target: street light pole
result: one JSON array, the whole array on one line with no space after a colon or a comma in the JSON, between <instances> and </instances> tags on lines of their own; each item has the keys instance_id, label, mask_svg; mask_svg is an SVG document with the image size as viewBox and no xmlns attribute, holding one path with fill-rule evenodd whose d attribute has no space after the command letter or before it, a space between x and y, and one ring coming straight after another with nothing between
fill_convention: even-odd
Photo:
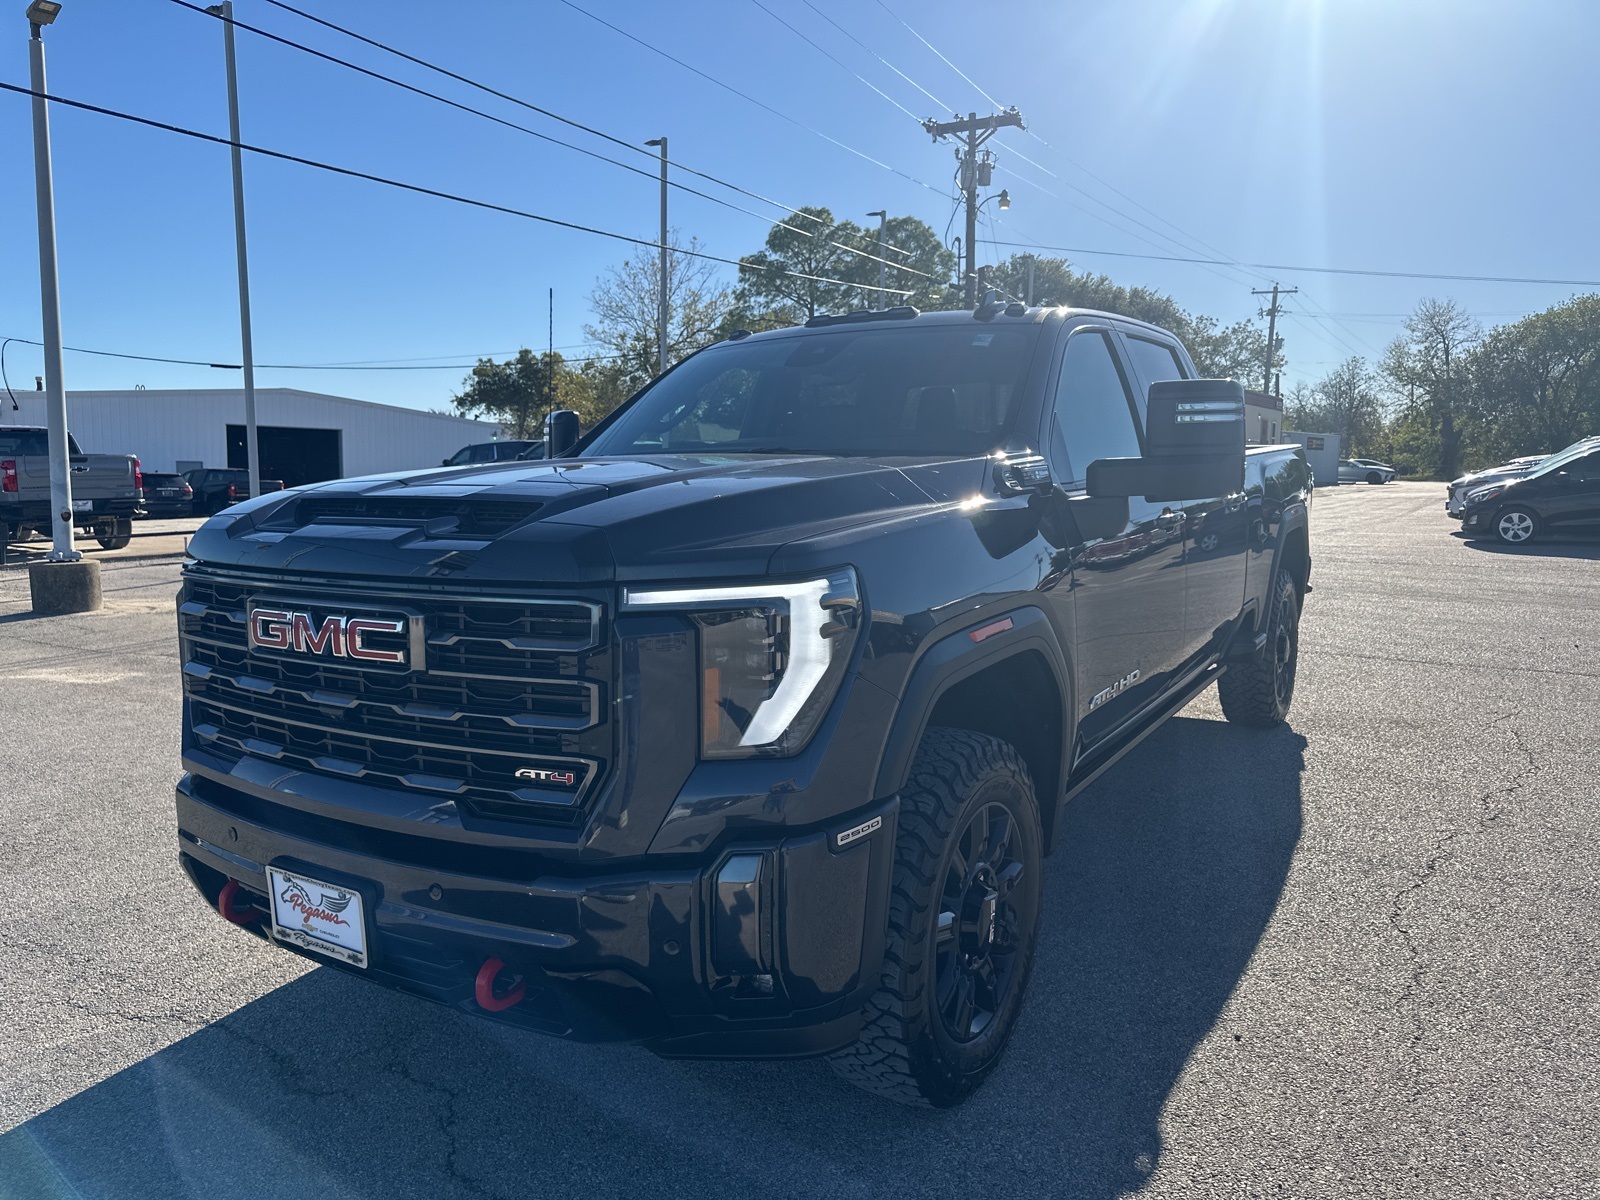
<instances>
[{"instance_id":1,"label":"street light pole","mask_svg":"<svg viewBox=\"0 0 1600 1200\"><path fill-rule=\"evenodd\" d=\"M241 336L247 463L249 494L253 497L261 495L257 421L244 202L242 158L232 0L225 1L206 10L221 18L223 25L230 127L232 178Z\"/></svg>"},{"instance_id":2,"label":"street light pole","mask_svg":"<svg viewBox=\"0 0 1600 1200\"><path fill-rule=\"evenodd\" d=\"M875 302L880 305L885 303L884 298L887 294L886 285L885 235L886 219L886 209L867 213L869 217L875 216L879 218L879 225L877 239L878 275L878 293ZM874 304L867 304L868 309L874 308Z\"/></svg>"},{"instance_id":3,"label":"street light pole","mask_svg":"<svg viewBox=\"0 0 1600 1200\"><path fill-rule=\"evenodd\" d=\"M40 275L53 541L47 560L54 562L77 562L82 554L75 549L63 366L51 158L44 47L41 33L43 25L51 22L61 6L34 4L27 9L31 25L30 72L35 162Z\"/></svg>"},{"instance_id":4,"label":"street light pole","mask_svg":"<svg viewBox=\"0 0 1600 1200\"><path fill-rule=\"evenodd\" d=\"M660 251L657 330L658 338L658 373L665 373L668 366L667 355L669 292L668 237L668 137L663 137L646 141L645 145L660 148Z\"/></svg>"}]
</instances>

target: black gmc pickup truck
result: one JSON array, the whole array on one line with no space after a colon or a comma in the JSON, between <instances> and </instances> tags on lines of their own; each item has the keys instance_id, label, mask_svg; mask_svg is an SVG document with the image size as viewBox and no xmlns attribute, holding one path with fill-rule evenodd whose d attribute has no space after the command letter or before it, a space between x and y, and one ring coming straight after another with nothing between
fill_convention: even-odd
<instances>
[{"instance_id":1,"label":"black gmc pickup truck","mask_svg":"<svg viewBox=\"0 0 1600 1200\"><path fill-rule=\"evenodd\" d=\"M193 538L178 607L186 700L177 817L180 860L197 889L227 919L290 950L416 995L562 1037L636 1040L668 1056L829 1056L844 1076L893 1099L945 1107L963 1100L993 1067L1017 1022L1042 922L1042 871L1072 796L1213 682L1228 719L1268 727L1285 720L1294 687L1301 605L1308 590L1310 473L1298 447L1246 448L1240 385L1197 378L1184 347L1160 329L1102 313L987 303L968 313L892 310L813 319L804 327L730 338L685 360L556 458L346 480L258 497L214 517Z\"/></svg>"}]
</instances>

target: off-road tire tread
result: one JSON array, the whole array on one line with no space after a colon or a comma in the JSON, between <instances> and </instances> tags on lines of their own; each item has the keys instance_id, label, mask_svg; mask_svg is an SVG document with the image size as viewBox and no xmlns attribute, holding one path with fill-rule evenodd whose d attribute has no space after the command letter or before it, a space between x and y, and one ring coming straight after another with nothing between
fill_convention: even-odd
<instances>
[{"instance_id":1,"label":"off-road tire tread","mask_svg":"<svg viewBox=\"0 0 1600 1200\"><path fill-rule=\"evenodd\" d=\"M1265 728L1274 727L1282 723L1287 714L1278 712L1274 687L1274 663L1272 651L1279 623L1291 616L1297 620L1299 613L1299 594L1288 572L1279 569L1274 580L1267 646L1261 653L1247 660L1233 662L1218 682L1218 693L1224 715L1229 722Z\"/></svg>"},{"instance_id":2,"label":"off-road tire tread","mask_svg":"<svg viewBox=\"0 0 1600 1200\"><path fill-rule=\"evenodd\" d=\"M928 1108L954 1103L962 1097L930 1098L919 1083L912 1058L916 1019L914 1009L925 986L915 978L925 944L927 912L936 901L919 900L938 885L937 874L944 848L967 798L980 781L998 770L1013 775L1030 800L1034 796L1031 778L1020 753L1001 739L966 730L933 726L924 734L901 795L883 981L865 1008L866 1020L857 1042L828 1056L838 1075L871 1092L906 1105Z\"/></svg>"}]
</instances>

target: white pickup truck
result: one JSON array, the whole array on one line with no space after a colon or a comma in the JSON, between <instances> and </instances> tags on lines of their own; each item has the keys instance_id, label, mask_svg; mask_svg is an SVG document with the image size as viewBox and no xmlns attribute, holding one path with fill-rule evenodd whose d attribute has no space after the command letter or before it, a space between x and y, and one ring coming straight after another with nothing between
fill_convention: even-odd
<instances>
[{"instance_id":1,"label":"white pickup truck","mask_svg":"<svg viewBox=\"0 0 1600 1200\"><path fill-rule=\"evenodd\" d=\"M68 442L73 520L85 535L93 536L105 550L119 549L127 545L132 535L132 519L142 503L142 477L139 460L131 455L85 454L69 433ZM29 539L36 530L47 534L51 527L48 437L45 427L0 425L0 544Z\"/></svg>"}]
</instances>

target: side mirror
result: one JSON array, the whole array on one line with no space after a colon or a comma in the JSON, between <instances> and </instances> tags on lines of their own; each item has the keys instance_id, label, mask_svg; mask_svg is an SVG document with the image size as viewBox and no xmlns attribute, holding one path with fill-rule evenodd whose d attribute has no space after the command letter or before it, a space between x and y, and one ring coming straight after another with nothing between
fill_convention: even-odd
<instances>
[{"instance_id":1,"label":"side mirror","mask_svg":"<svg viewBox=\"0 0 1600 1200\"><path fill-rule=\"evenodd\" d=\"M1110 498L1140 495L1151 501L1195 500L1229 495L1241 490L1244 482L1245 415L1243 385L1231 380L1175 380L1152 384L1148 396L1145 454L1142 458L1102 459L1089 464L1085 474L1089 496Z\"/></svg>"},{"instance_id":2,"label":"side mirror","mask_svg":"<svg viewBox=\"0 0 1600 1200\"><path fill-rule=\"evenodd\" d=\"M577 442L581 431L580 420L577 413L571 410L554 410L547 416L545 422L544 439L547 450L546 457L553 458L565 453Z\"/></svg>"}]
</instances>

